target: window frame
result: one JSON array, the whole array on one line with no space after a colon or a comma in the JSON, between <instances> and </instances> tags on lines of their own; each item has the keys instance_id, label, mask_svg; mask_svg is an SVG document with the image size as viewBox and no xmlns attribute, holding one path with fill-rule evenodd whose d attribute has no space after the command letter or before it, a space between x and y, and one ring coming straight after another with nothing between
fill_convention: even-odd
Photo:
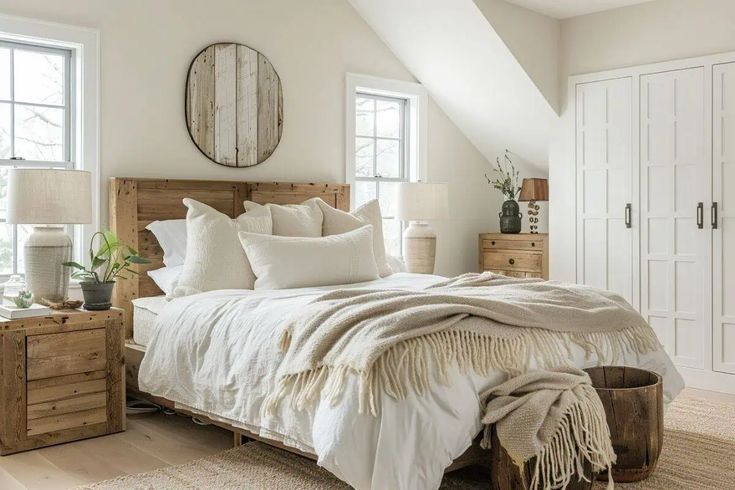
<instances>
[{"instance_id":1,"label":"window frame","mask_svg":"<svg viewBox=\"0 0 735 490\"><path fill-rule=\"evenodd\" d=\"M74 256L87 263L88 259L84 251L91 237L100 227L100 131L99 122L100 90L100 55L99 44L100 34L98 29L81 27L26 18L0 14L0 38L4 42L37 46L43 48L68 50L71 57L67 74L71 79L67 113L69 120L68 142L69 155L68 168L90 171L92 183L92 223L73 226ZM62 168L55 162L20 160L11 160L12 164L5 166L26 167ZM8 275L1 275L0 282L4 282ZM16 247L15 254L21 251Z\"/></svg>"},{"instance_id":2,"label":"window frame","mask_svg":"<svg viewBox=\"0 0 735 490\"><path fill-rule=\"evenodd\" d=\"M346 129L345 133L346 143L346 159L345 180L351 187L350 197L351 207L355 208L355 186L357 182L376 182L376 198L380 197L380 182L406 182L427 181L427 105L428 97L426 89L418 83L387 79L351 73L346 73ZM356 136L356 100L361 96L392 100L399 99L403 101L403 124L401 125L402 163L399 177L384 177L377 175L366 177L356 175ZM377 156L374 151L373 160L373 172L377 174ZM373 128L374 141L377 142L377 129ZM406 223L401 221L401 230L405 229Z\"/></svg>"}]
</instances>

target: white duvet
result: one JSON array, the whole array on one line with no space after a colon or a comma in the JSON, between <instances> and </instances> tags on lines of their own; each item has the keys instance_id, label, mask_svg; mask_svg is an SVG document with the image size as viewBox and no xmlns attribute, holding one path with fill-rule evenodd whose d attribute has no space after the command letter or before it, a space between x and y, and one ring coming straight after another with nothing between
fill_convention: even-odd
<instances>
[{"instance_id":1,"label":"white duvet","mask_svg":"<svg viewBox=\"0 0 735 490\"><path fill-rule=\"evenodd\" d=\"M174 401L183 407L213 415L219 419L302 450L317 454L319 464L357 489L434 489L439 487L444 470L469 447L481 428L478 394L505 380L505 375L499 372L489 377L452 372L450 386L434 383L433 391L423 396L412 394L401 402L384 395L381 401L381 413L376 417L358 413L355 380L345 391L346 395L335 407L323 401L308 411L299 412L282 402L276 416L261 418L260 406L275 384L275 377L281 358L278 347L281 322L294 312L328 290L347 287L393 288L423 288L445 279L437 276L400 273L379 280L355 285L270 291L230 290L214 291L172 300L161 312L140 369L139 384L143 391ZM627 354L623 364L654 370L664 377L664 395L668 403L683 387L683 381L664 351L643 355ZM574 364L579 367L596 366L596 359L585 359L583 349L573 344Z\"/></svg>"}]
</instances>

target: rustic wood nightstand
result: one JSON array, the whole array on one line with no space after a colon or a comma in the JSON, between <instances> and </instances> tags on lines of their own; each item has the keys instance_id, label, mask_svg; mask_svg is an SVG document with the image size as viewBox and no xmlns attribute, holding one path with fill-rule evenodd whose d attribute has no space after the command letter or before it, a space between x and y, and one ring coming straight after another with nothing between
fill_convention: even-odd
<instances>
[{"instance_id":1,"label":"rustic wood nightstand","mask_svg":"<svg viewBox=\"0 0 735 490\"><path fill-rule=\"evenodd\" d=\"M55 311L51 316L14 320L0 319L0 456L6 454L123 431L125 427L125 388L123 346L123 310L115 308L107 311L95 312L80 310Z\"/></svg>"},{"instance_id":2,"label":"rustic wood nightstand","mask_svg":"<svg viewBox=\"0 0 735 490\"><path fill-rule=\"evenodd\" d=\"M516 234L484 233L479 235L479 263L480 271L490 271L512 277L532 277L549 279L548 264L548 234L532 234L522 233Z\"/></svg>"}]
</instances>

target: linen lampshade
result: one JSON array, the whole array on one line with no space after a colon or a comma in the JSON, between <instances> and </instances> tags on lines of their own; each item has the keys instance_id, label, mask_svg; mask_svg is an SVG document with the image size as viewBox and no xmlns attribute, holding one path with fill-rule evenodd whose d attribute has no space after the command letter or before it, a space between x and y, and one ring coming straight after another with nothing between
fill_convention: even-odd
<instances>
[{"instance_id":1,"label":"linen lampshade","mask_svg":"<svg viewBox=\"0 0 735 490\"><path fill-rule=\"evenodd\" d=\"M525 178L522 183L521 191L518 201L548 201L548 180L541 178Z\"/></svg>"},{"instance_id":2,"label":"linen lampshade","mask_svg":"<svg viewBox=\"0 0 735 490\"><path fill-rule=\"evenodd\" d=\"M7 208L7 222L14 224L85 224L92 222L91 185L91 174L87 171L28 168L27 169L9 169L9 184Z\"/></svg>"},{"instance_id":3,"label":"linen lampshade","mask_svg":"<svg viewBox=\"0 0 735 490\"><path fill-rule=\"evenodd\" d=\"M415 220L419 221L434 220L440 220L448 218L448 188L447 184L441 183L422 183L399 183L398 188L398 193L396 217L402 220Z\"/></svg>"}]
</instances>

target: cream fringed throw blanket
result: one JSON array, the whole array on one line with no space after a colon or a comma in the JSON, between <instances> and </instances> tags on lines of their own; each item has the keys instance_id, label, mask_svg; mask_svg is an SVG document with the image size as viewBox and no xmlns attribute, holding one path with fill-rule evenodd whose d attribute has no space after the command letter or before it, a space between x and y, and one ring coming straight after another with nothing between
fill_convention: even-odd
<instances>
[{"instance_id":1,"label":"cream fringed throw blanket","mask_svg":"<svg viewBox=\"0 0 735 490\"><path fill-rule=\"evenodd\" d=\"M573 479L584 475L583 467L586 460L590 462L593 471L598 472L611 468L616 458L611 442L604 408L587 374L581 370L566 367L526 373L513 378L481 394L481 400L487 401L482 422L486 424L482 447L489 447L490 441L491 425L495 424L498 440L516 465L522 469L531 458L536 457L532 473L531 489L541 488L545 490L566 487Z\"/></svg>"},{"instance_id":2,"label":"cream fringed throw blanket","mask_svg":"<svg viewBox=\"0 0 735 490\"><path fill-rule=\"evenodd\" d=\"M421 395L430 388L429 355L437 367L438 381L446 384L448 367L456 363L462 371L471 369L484 376L494 369L514 374L526 371L532 356L540 368L567 365L571 357L570 342L581 345L589 354L595 352L602 363L614 362L623 351L645 353L656 349L659 344L652 330L635 310L616 294L584 286L531 279L513 279L487 272L482 274L465 274L423 290L382 290L344 289L325 294L287 321L281 336L281 350L285 353L277 376L278 384L263 405L265 412L273 414L280 400L289 395L294 407L300 410L321 395L335 404L343 392L346 374L353 372L359 375L360 412L377 413L378 391L403 400L410 386Z\"/></svg>"}]
</instances>

